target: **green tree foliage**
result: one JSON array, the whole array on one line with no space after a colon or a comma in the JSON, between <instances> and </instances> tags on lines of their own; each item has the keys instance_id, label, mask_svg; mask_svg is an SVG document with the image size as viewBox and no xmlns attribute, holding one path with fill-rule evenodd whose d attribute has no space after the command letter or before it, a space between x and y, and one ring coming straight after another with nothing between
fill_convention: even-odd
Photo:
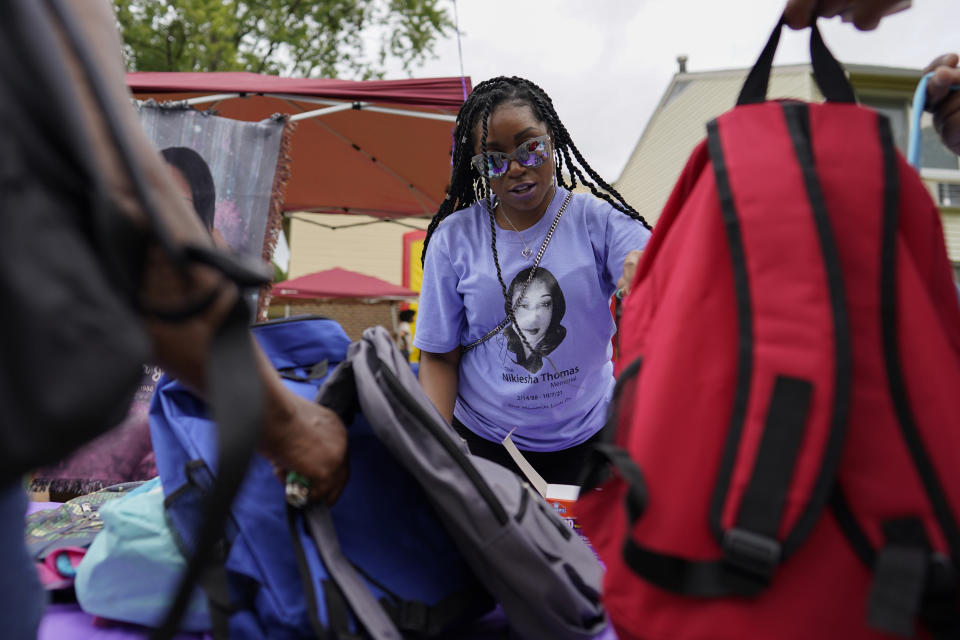
<instances>
[{"instance_id":1,"label":"green tree foliage","mask_svg":"<svg viewBox=\"0 0 960 640\"><path fill-rule=\"evenodd\" d=\"M227 71L240 70L303 77L339 77L366 79L382 77L387 59L398 60L407 73L433 55L436 42L453 28L448 11L440 6L443 0L114 0L116 15L124 41L124 50L128 69L140 71Z\"/></svg>"}]
</instances>

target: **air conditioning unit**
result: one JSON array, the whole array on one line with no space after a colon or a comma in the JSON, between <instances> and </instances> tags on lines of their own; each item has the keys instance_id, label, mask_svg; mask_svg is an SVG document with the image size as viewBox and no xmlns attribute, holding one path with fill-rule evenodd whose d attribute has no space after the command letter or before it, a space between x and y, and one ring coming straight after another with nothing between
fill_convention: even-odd
<instances>
[{"instance_id":1,"label":"air conditioning unit","mask_svg":"<svg viewBox=\"0 0 960 640\"><path fill-rule=\"evenodd\" d=\"M956 207L960 208L960 182L937 182L937 200L940 207Z\"/></svg>"}]
</instances>

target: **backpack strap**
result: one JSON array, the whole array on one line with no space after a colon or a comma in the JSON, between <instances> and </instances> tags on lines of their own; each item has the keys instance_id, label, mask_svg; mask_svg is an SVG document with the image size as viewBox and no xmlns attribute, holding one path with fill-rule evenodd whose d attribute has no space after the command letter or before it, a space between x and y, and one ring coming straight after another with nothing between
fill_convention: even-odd
<instances>
[{"instance_id":1,"label":"backpack strap","mask_svg":"<svg viewBox=\"0 0 960 640\"><path fill-rule=\"evenodd\" d=\"M826 46L814 20L810 26L810 50L814 79L828 102L856 103L856 97L842 67ZM765 102L774 58L785 21L782 16L774 29L765 47L754 66L749 73L738 97L737 105Z\"/></svg>"},{"instance_id":2,"label":"backpack strap","mask_svg":"<svg viewBox=\"0 0 960 640\"><path fill-rule=\"evenodd\" d=\"M928 560L931 556L929 541L924 530L923 520L916 517L904 517L887 520L882 523L885 539L885 545L876 556L874 567L874 577L868 602L867 622L872 628L905 637L915 637L916 617L919 611L928 576Z\"/></svg>"},{"instance_id":3,"label":"backpack strap","mask_svg":"<svg viewBox=\"0 0 960 640\"><path fill-rule=\"evenodd\" d=\"M285 379L297 382L308 382L324 378L327 374L329 367L329 362L325 359L312 365L300 367L294 367L278 369L278 374ZM298 374L298 370L304 370L305 375Z\"/></svg>"},{"instance_id":4,"label":"backpack strap","mask_svg":"<svg viewBox=\"0 0 960 640\"><path fill-rule=\"evenodd\" d=\"M954 569L949 559L942 554L932 552L922 521L917 518L899 518L882 522L885 539L885 545L878 550L872 544L851 510L842 487L838 485L831 496L830 506L834 519L857 557L867 569L875 573L867 607L867 618L871 627L890 633L913 638L917 619L938 640L945 640L960 637L960 610L957 605L960 589Z\"/></svg>"},{"instance_id":5,"label":"backpack strap","mask_svg":"<svg viewBox=\"0 0 960 640\"><path fill-rule=\"evenodd\" d=\"M766 584L781 561L799 546L812 529L830 494L846 431L852 375L852 353L841 266L813 156L808 106L800 103L784 103L780 105L803 181L822 262L827 291L823 312L832 326L832 371L820 370L821 376L828 380L816 391L833 399L826 416L810 417L813 381L776 373L755 461L732 528L723 529L723 521L734 465L741 450L741 439L751 403L763 402L763 398L750 398L754 375L755 355L753 341L762 327L753 325L754 313L759 319L764 303L749 286L758 274L751 272L729 176L716 120L708 126L708 145L713 163L733 262L740 333L737 398L711 509L711 523L724 551L725 560L734 568ZM826 430L817 475L810 487L807 502L790 529L778 538L784 506L805 431ZM806 216L802 208L784 208L777 219L767 214L769 232L773 225L789 225L784 215ZM763 241L788 241L783 234L769 234Z\"/></svg>"},{"instance_id":6,"label":"backpack strap","mask_svg":"<svg viewBox=\"0 0 960 640\"><path fill-rule=\"evenodd\" d=\"M887 546L879 553L871 602L871 614L881 603L877 600L883 593L885 578L890 574L882 570L897 560L905 561L906 548L911 550L915 572L925 570L928 562L932 563L930 572L915 589L926 590L924 606L926 610L921 615L929 628L940 637L955 637L960 627L960 610L957 605L957 577L960 572L960 528L919 431L907 393L900 356L897 323L896 249L899 205L899 186L897 161L889 120L878 116L879 135L883 154L886 183L882 232L881 279L881 319L882 345L890 393L902 436L930 503L950 553L949 559L932 553L921 523L919 536L894 535L898 530L885 523ZM870 621L882 629L895 628L898 621L871 616ZM916 614L916 607L903 613ZM913 614L909 623L912 628Z\"/></svg>"},{"instance_id":7,"label":"backpack strap","mask_svg":"<svg viewBox=\"0 0 960 640\"><path fill-rule=\"evenodd\" d=\"M933 552L921 519L913 516L883 521L884 544L879 550L874 547L856 519L841 487L834 488L830 506L837 523L861 562L875 573L868 604L868 621L873 628L899 635L913 636L917 618L937 638L954 638L960 636L960 609L957 604L960 587L957 579L960 554L960 532L953 512L919 432L907 395L900 359L897 325L896 246L900 192L898 166L889 121L878 116L878 131L883 157L885 184L881 248L881 320L882 344L889 389L903 439L950 551L950 557Z\"/></svg>"},{"instance_id":8,"label":"backpack strap","mask_svg":"<svg viewBox=\"0 0 960 640\"><path fill-rule=\"evenodd\" d=\"M621 421L631 419L622 411L625 407L622 398L630 398L634 396L636 383L643 363L643 355L628 363L617 377L608 408L606 421L600 432L598 442L593 448L584 466L580 479L581 494L584 494L608 481L610 465L614 463L610 451L616 440L617 428ZM623 450L618 447L612 448Z\"/></svg>"},{"instance_id":9,"label":"backpack strap","mask_svg":"<svg viewBox=\"0 0 960 640\"><path fill-rule=\"evenodd\" d=\"M730 570L730 565L723 559L712 561L693 561L671 554L655 551L640 544L628 535L624 542L622 553L625 564L649 582L669 591L696 597L715 597L733 594L746 596L758 593L765 586L747 575ZM615 467L626 486L624 505L629 523L628 530L643 516L648 500L647 486L642 471L626 450L609 443L601 443L594 446L594 455Z\"/></svg>"},{"instance_id":10,"label":"backpack strap","mask_svg":"<svg viewBox=\"0 0 960 640\"><path fill-rule=\"evenodd\" d=\"M897 319L896 251L899 201L899 186L897 160L889 121L881 116L878 120L879 135L883 152L886 189L882 233L881 278L881 318L882 344L890 393L902 435L930 502L951 554L954 570L960 573L960 528L919 431L910 403L905 384L899 349Z\"/></svg>"},{"instance_id":11,"label":"backpack strap","mask_svg":"<svg viewBox=\"0 0 960 640\"><path fill-rule=\"evenodd\" d=\"M328 507L324 504L315 502L308 505L303 512L308 529L326 568L352 610L373 640L401 640L401 635L378 601L373 596L357 571L342 552Z\"/></svg>"},{"instance_id":12,"label":"backpack strap","mask_svg":"<svg viewBox=\"0 0 960 640\"><path fill-rule=\"evenodd\" d=\"M379 602L401 632L419 637L433 638L441 634L459 620L473 619L487 611L487 594L481 587L477 586L452 593L432 605L422 601L404 599L391 592L386 586L378 582L359 567L354 567L369 582L376 585L390 597L381 597Z\"/></svg>"},{"instance_id":13,"label":"backpack strap","mask_svg":"<svg viewBox=\"0 0 960 640\"><path fill-rule=\"evenodd\" d=\"M711 522L727 553L737 554L753 545L738 545L741 530L745 543L752 533L772 542L776 535L804 429L819 428L815 425L806 426L813 387L810 381L787 375L776 375L763 430L752 473L741 503L735 526L726 532L721 524L731 478L750 402L763 400L750 397L754 374L754 341L758 329L753 322L754 314L763 313L763 300L752 296L751 283L757 275L750 273L737 209L734 200L718 127L716 120L708 126L708 145L715 170L734 268L740 339L735 409L711 508ZM777 558L773 559L766 548L760 553L777 563L794 550L810 531L828 498L846 431L852 373L850 335L841 266L813 156L808 106L800 103L782 103L781 107L797 162L800 168L820 250L828 293L826 313L833 329L832 371L823 371L833 379L834 389L820 388L817 393L832 395L832 405L823 428L828 430L818 475L812 487L808 503L797 522L784 538ZM777 212L779 219L769 216L771 225L787 225L785 210ZM780 241L790 241L780 233Z\"/></svg>"},{"instance_id":14,"label":"backpack strap","mask_svg":"<svg viewBox=\"0 0 960 640\"><path fill-rule=\"evenodd\" d=\"M256 373L257 365L252 346L248 326L250 313L244 300L240 298L214 338L208 370L208 388L212 415L217 426L218 455L216 479L210 493L205 497L204 520L200 525L194 554L189 560L172 605L162 625L151 638L171 638L176 634L180 621L185 613L193 590L208 566L208 558L222 536L222 531L235 495L243 479L259 438L264 406L263 389Z\"/></svg>"}]
</instances>

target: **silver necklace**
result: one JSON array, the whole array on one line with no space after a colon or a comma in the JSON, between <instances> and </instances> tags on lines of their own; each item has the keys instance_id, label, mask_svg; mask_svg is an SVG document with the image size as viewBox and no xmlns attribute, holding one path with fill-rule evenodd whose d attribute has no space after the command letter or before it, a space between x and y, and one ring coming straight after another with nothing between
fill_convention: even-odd
<instances>
[{"instance_id":1,"label":"silver necklace","mask_svg":"<svg viewBox=\"0 0 960 640\"><path fill-rule=\"evenodd\" d=\"M513 308L515 312L524 296L529 285L532 281L538 269L540 261L555 231L561 217L565 209L571 200L573 193L568 193L564 201L561 205L534 260L534 264L526 280L523 284L516 302ZM491 338L505 328L509 322L509 318L504 318L498 325L482 337L467 345L462 348L462 353L469 351ZM492 223L493 211L488 208L488 213L491 217L491 225Z\"/></svg>"},{"instance_id":2,"label":"silver necklace","mask_svg":"<svg viewBox=\"0 0 960 640\"><path fill-rule=\"evenodd\" d=\"M507 222L513 229L516 232L524 247L521 253L523 257L529 259L533 254L532 250L525 241L520 231L512 222L510 218L506 215L505 210L498 201L497 205L500 209L501 214Z\"/></svg>"}]
</instances>

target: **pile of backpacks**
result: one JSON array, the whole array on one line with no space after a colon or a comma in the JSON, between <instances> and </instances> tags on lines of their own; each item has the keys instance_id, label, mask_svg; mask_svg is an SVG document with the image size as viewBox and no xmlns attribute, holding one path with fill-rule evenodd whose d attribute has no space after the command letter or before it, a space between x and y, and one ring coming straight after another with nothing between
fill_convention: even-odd
<instances>
[{"instance_id":1,"label":"pile of backpacks","mask_svg":"<svg viewBox=\"0 0 960 640\"><path fill-rule=\"evenodd\" d=\"M307 316L255 325L252 332L291 390L335 410L347 426L350 479L334 507L315 502L299 509L288 504L285 485L266 458L253 457L213 553L204 558L198 589L188 589L186 601L173 620L168 610L195 549L219 461L217 430L202 399L171 377L160 380L151 405L151 434L160 475L99 510L100 526L76 572L75 588L82 610L97 616L161 629L160 635L178 630L207 631L222 638L494 638L509 633L525 638L589 639L613 634L600 600L602 566L590 546L523 479L499 465L474 457L425 396L410 367L383 328L369 329L352 345L340 325L328 318Z\"/></svg>"}]
</instances>

